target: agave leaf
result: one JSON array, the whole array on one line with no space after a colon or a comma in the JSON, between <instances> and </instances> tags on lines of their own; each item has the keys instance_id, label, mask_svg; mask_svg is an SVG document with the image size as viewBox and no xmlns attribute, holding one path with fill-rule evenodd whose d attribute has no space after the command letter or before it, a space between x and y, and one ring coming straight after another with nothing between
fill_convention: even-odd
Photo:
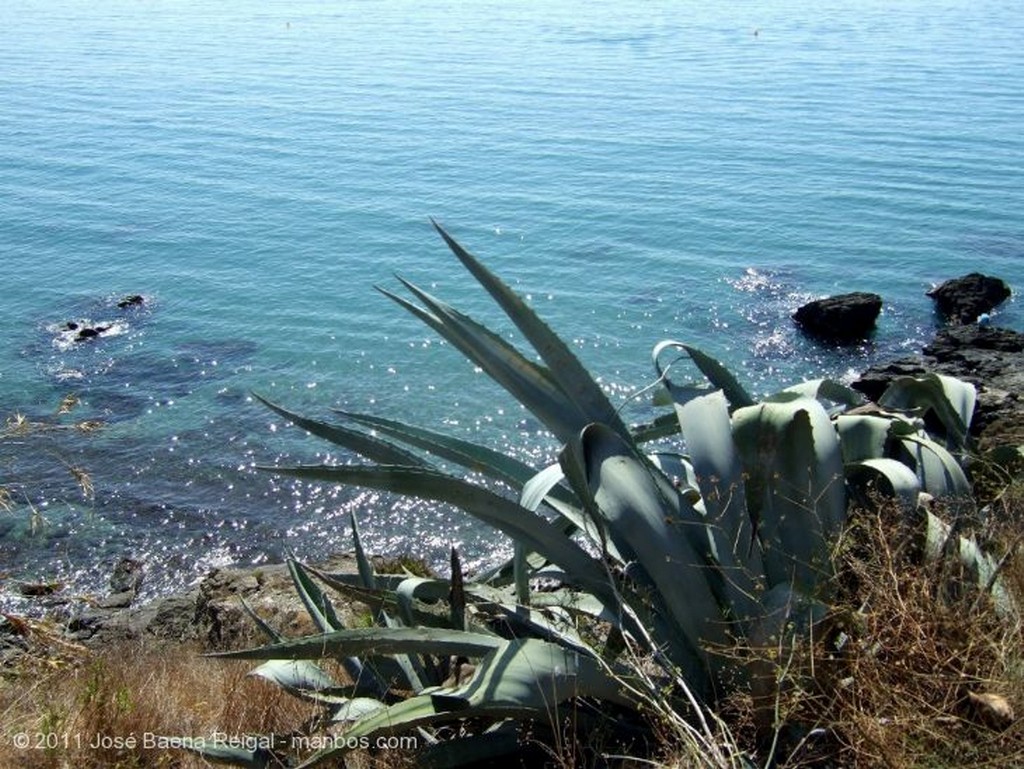
<instances>
[{"instance_id":1,"label":"agave leaf","mask_svg":"<svg viewBox=\"0 0 1024 769\"><path fill-rule=\"evenodd\" d=\"M951 526L923 507L920 512L922 519L923 550L926 561L937 561L951 554L980 589L990 591L996 609L1001 616L1008 617L1015 613L1015 605L1012 597L999 577L998 564L994 558L983 551L975 540L955 534Z\"/></svg>"},{"instance_id":2,"label":"agave leaf","mask_svg":"<svg viewBox=\"0 0 1024 769\"><path fill-rule=\"evenodd\" d=\"M668 368L662 368L661 355L667 348L685 353L712 384L723 391L732 409L753 405L754 401L734 376L718 361L692 345L672 340L664 340L655 346L652 353L653 362L659 376L670 389L675 386L667 376ZM676 402L683 402L682 398Z\"/></svg>"},{"instance_id":3,"label":"agave leaf","mask_svg":"<svg viewBox=\"0 0 1024 769\"><path fill-rule=\"evenodd\" d=\"M429 628L385 628L373 627L347 629L304 637L244 650L212 653L206 656L239 659L285 660L316 659L328 656L357 655L366 653L379 654L441 654L479 657L501 645L502 640L493 636L470 632Z\"/></svg>"},{"instance_id":4,"label":"agave leaf","mask_svg":"<svg viewBox=\"0 0 1024 769\"><path fill-rule=\"evenodd\" d=\"M802 382L785 388L784 392L793 392L822 401L832 402L843 407L856 407L864 404L866 400L863 394L832 379L823 378Z\"/></svg>"},{"instance_id":5,"label":"agave leaf","mask_svg":"<svg viewBox=\"0 0 1024 769\"><path fill-rule=\"evenodd\" d=\"M311 577L307 568L293 559L289 559L286 564L300 598L317 627L325 633L343 629L344 625L338 617L330 600ZM389 687L373 665L368 665L356 656L347 656L340 659L342 665L355 685L356 691L380 698L385 695Z\"/></svg>"},{"instance_id":6,"label":"agave leaf","mask_svg":"<svg viewBox=\"0 0 1024 769\"><path fill-rule=\"evenodd\" d=\"M415 315L432 328L512 395L538 418L553 433L561 439L577 430L587 422L586 417L561 389L548 370L525 358L516 348L481 324L437 299L410 283L402 282L429 309L424 309L384 289L377 289Z\"/></svg>"},{"instance_id":7,"label":"agave leaf","mask_svg":"<svg viewBox=\"0 0 1024 769\"><path fill-rule=\"evenodd\" d=\"M776 648L784 637L794 635L806 635L812 626L827 618L830 608L824 603L802 593L789 584L781 583L768 590L763 599L764 614L755 623L748 639L752 647L766 649Z\"/></svg>"},{"instance_id":8,"label":"agave leaf","mask_svg":"<svg viewBox=\"0 0 1024 769\"><path fill-rule=\"evenodd\" d=\"M520 297L450 236L443 228L433 221L436 229L459 260L490 294L538 353L561 388L586 416L586 422L601 422L625 437L629 433L618 414L600 387L560 337L552 331Z\"/></svg>"},{"instance_id":9,"label":"agave leaf","mask_svg":"<svg viewBox=\"0 0 1024 769\"><path fill-rule=\"evenodd\" d=\"M936 497L949 496L965 498L971 496L971 485L960 465L952 455L938 443L926 438L908 436L900 441L903 450L910 459L924 490Z\"/></svg>"},{"instance_id":10,"label":"agave leaf","mask_svg":"<svg viewBox=\"0 0 1024 769\"><path fill-rule=\"evenodd\" d=\"M615 598L608 585L607 575L600 563L554 525L500 495L455 477L429 469L392 466L373 467L351 466L306 466L286 468L265 468L280 473L303 478L375 488L430 500L452 504L503 532L533 551L561 566L581 585L615 606Z\"/></svg>"},{"instance_id":11,"label":"agave leaf","mask_svg":"<svg viewBox=\"0 0 1024 769\"><path fill-rule=\"evenodd\" d=\"M321 703L332 703L347 702L349 698L337 693L344 691L320 666L308 660L269 660L250 672L249 675L263 678L279 686L299 698Z\"/></svg>"},{"instance_id":12,"label":"agave leaf","mask_svg":"<svg viewBox=\"0 0 1024 769\"><path fill-rule=\"evenodd\" d=\"M535 639L514 639L487 655L481 662L476 673L468 683L450 692L440 691L432 696L448 709L458 712L473 706L484 706L489 713L503 713L511 717L525 715L553 717L557 706L573 697L589 697L621 704L636 705L625 693L622 686L593 658L548 642Z\"/></svg>"},{"instance_id":13,"label":"agave leaf","mask_svg":"<svg viewBox=\"0 0 1024 769\"><path fill-rule=\"evenodd\" d=\"M466 593L460 558L456 548L452 545L450 557L451 585L449 597L451 627L456 629L467 630L466 617Z\"/></svg>"},{"instance_id":14,"label":"agave leaf","mask_svg":"<svg viewBox=\"0 0 1024 769\"><path fill-rule=\"evenodd\" d=\"M945 428L955 448L964 448L968 441L968 432L976 402L976 391L973 385L949 376L930 373L920 377L900 377L893 381L880 398L879 405L922 415L929 409L933 410Z\"/></svg>"},{"instance_id":15,"label":"agave leaf","mask_svg":"<svg viewBox=\"0 0 1024 769\"><path fill-rule=\"evenodd\" d=\"M580 501L570 492L559 485L564 479L564 473L558 462L534 474L523 486L520 495L520 503L526 510L537 511L542 503L546 503L556 511L562 519L573 527L569 530L563 529L568 535L577 530L584 532L593 539L597 534L592 523L578 506Z\"/></svg>"},{"instance_id":16,"label":"agave leaf","mask_svg":"<svg viewBox=\"0 0 1024 769\"><path fill-rule=\"evenodd\" d=\"M514 546L512 561L513 573L513 583L517 602L524 606L530 606L530 589L529 585L530 571L528 558L529 554L523 546L517 542Z\"/></svg>"},{"instance_id":17,"label":"agave leaf","mask_svg":"<svg viewBox=\"0 0 1024 769\"><path fill-rule=\"evenodd\" d=\"M694 547L704 529L702 518L681 497L670 481L631 445L604 426L593 424L563 452L563 465L571 482L578 472L569 467L580 465L588 486L581 496L592 496L595 515L606 523L610 538L624 558L634 566L634 578L652 587L651 601L676 631L667 639L677 647L671 655L681 666L688 681L705 681L710 662L706 649L708 645L724 647L727 642L726 625L719 605L707 579L709 548L706 537L699 551Z\"/></svg>"},{"instance_id":18,"label":"agave leaf","mask_svg":"<svg viewBox=\"0 0 1024 769\"><path fill-rule=\"evenodd\" d=\"M438 579L433 580L410 576L378 576L379 584L386 579L387 584L374 590L365 589L349 574L329 574L307 567L327 585L353 600L363 603L378 611L398 607L397 592L405 581L414 580L414 600L409 604L416 625L450 626L440 612L436 613L420 607L424 604L449 599L452 587L450 581ZM463 588L468 602L473 604L505 601L509 596L483 582L464 582Z\"/></svg>"},{"instance_id":19,"label":"agave leaf","mask_svg":"<svg viewBox=\"0 0 1024 769\"><path fill-rule=\"evenodd\" d=\"M259 394L253 393L253 397L273 411L311 434L348 449L376 462L387 464L406 464L416 466L427 466L426 462L416 454L362 432L308 418L288 410L266 399Z\"/></svg>"},{"instance_id":20,"label":"agave leaf","mask_svg":"<svg viewBox=\"0 0 1024 769\"><path fill-rule=\"evenodd\" d=\"M408 575L376 575L377 587L366 589L359 574L334 573L324 572L306 564L305 569L316 576L322 582L349 600L365 604L369 609L371 614L376 617L379 613L387 608L395 608L394 590L401 581L408 578Z\"/></svg>"},{"instance_id":21,"label":"agave leaf","mask_svg":"<svg viewBox=\"0 0 1024 769\"><path fill-rule=\"evenodd\" d=\"M704 515L705 509L697 476L692 465L686 457L677 452L664 451L646 455L648 460L664 474L692 505Z\"/></svg>"},{"instance_id":22,"label":"agave leaf","mask_svg":"<svg viewBox=\"0 0 1024 769\"><path fill-rule=\"evenodd\" d=\"M264 633L273 642L284 640L284 637L257 614L244 598L240 598L241 603L245 612Z\"/></svg>"},{"instance_id":23,"label":"agave leaf","mask_svg":"<svg viewBox=\"0 0 1024 769\"><path fill-rule=\"evenodd\" d=\"M408 699L359 720L346 731L344 744L320 752L301 764L299 769L306 769L331 758L341 758L349 745L358 744L357 738L382 733L406 732L420 726L483 716L491 718L532 718L555 719L560 704L573 697L587 697L636 706L635 702L624 693L620 684L594 659L540 640L523 639L502 642L480 662L471 680L464 685L450 690L440 689Z\"/></svg>"},{"instance_id":24,"label":"agave leaf","mask_svg":"<svg viewBox=\"0 0 1024 769\"><path fill-rule=\"evenodd\" d=\"M308 769L331 759L338 760L357 746L360 737L368 737L377 734L395 734L411 731L418 727L449 720L453 720L450 712L436 706L430 694L422 694L409 698L358 719L344 731L344 738L321 750L301 763L296 769Z\"/></svg>"},{"instance_id":25,"label":"agave leaf","mask_svg":"<svg viewBox=\"0 0 1024 769\"><path fill-rule=\"evenodd\" d=\"M390 682L398 688L409 690L417 694L423 691L425 687L424 680L432 680L427 668L421 661L418 655L397 652L386 656L376 655L369 658L368 663L381 678ZM391 617L386 611L381 611L378 620L382 627L390 629L402 628L404 625Z\"/></svg>"},{"instance_id":26,"label":"agave leaf","mask_svg":"<svg viewBox=\"0 0 1024 769\"><path fill-rule=\"evenodd\" d=\"M297 592L311 617L318 628L323 632L329 632L343 628L343 624L338 617L330 600L310 577L303 566L293 559L288 559L287 566Z\"/></svg>"},{"instance_id":27,"label":"agave leaf","mask_svg":"<svg viewBox=\"0 0 1024 769\"><path fill-rule=\"evenodd\" d=\"M676 407L684 440L703 500L709 541L720 571L710 573L722 577L718 591L721 599L731 608L733 616L743 622L760 613L755 581L764 571L760 548L747 508L742 465L734 444L728 405L721 390Z\"/></svg>"},{"instance_id":28,"label":"agave leaf","mask_svg":"<svg viewBox=\"0 0 1024 769\"><path fill-rule=\"evenodd\" d=\"M353 543L357 566L360 578L364 586L371 589L376 588L376 579L373 564L367 556L362 545L358 524L354 510L350 515L350 520L352 529Z\"/></svg>"},{"instance_id":29,"label":"agave leaf","mask_svg":"<svg viewBox=\"0 0 1024 769\"><path fill-rule=\"evenodd\" d=\"M882 458L886 456L888 443L892 433L893 419L889 417L859 414L857 415L839 415L834 422L840 441L844 463L849 464L869 459Z\"/></svg>"},{"instance_id":30,"label":"agave leaf","mask_svg":"<svg viewBox=\"0 0 1024 769\"><path fill-rule=\"evenodd\" d=\"M385 703L375 699L362 697L349 699L343 702L336 703L331 710L330 717L331 723L337 723L345 721L356 721L372 713L379 711L386 707Z\"/></svg>"},{"instance_id":31,"label":"agave leaf","mask_svg":"<svg viewBox=\"0 0 1024 769\"><path fill-rule=\"evenodd\" d=\"M195 738L165 737L167 744L177 746L201 756L206 759L218 763L224 763L247 769L270 769L281 765L279 759L268 749L264 747L258 747L251 750L226 744L224 739L210 740L200 737ZM251 741L263 743L271 738L260 736Z\"/></svg>"},{"instance_id":32,"label":"agave leaf","mask_svg":"<svg viewBox=\"0 0 1024 769\"><path fill-rule=\"evenodd\" d=\"M448 601L452 588L450 581L424 578L414 576L403 580L395 591L398 613L403 623L408 626L427 625L450 627L450 612L447 608L438 610L432 621L425 621L422 608L423 602Z\"/></svg>"},{"instance_id":33,"label":"agave leaf","mask_svg":"<svg viewBox=\"0 0 1024 769\"><path fill-rule=\"evenodd\" d=\"M866 498L869 494L871 484L881 480L884 485L883 492L898 499L905 510L913 510L917 508L920 489L920 482L917 476L909 467L895 459L884 458L862 460L847 467L847 476L850 483Z\"/></svg>"},{"instance_id":34,"label":"agave leaf","mask_svg":"<svg viewBox=\"0 0 1024 769\"><path fill-rule=\"evenodd\" d=\"M562 529L568 534L581 530L594 544L601 544L601 535L591 519L577 506L579 502L576 496L567 491L563 496L572 499L576 504L565 504L560 500L555 499L560 484L565 478L563 469L559 463L555 463L534 474L523 487L520 496L520 506L535 512L543 502L547 502L557 510L562 518L572 525L572 529Z\"/></svg>"},{"instance_id":35,"label":"agave leaf","mask_svg":"<svg viewBox=\"0 0 1024 769\"><path fill-rule=\"evenodd\" d=\"M635 443L641 444L673 436L679 433L679 424L674 411L672 413L660 414L650 423L635 425L631 428L632 437ZM667 401L674 404L675 402L670 396Z\"/></svg>"},{"instance_id":36,"label":"agave leaf","mask_svg":"<svg viewBox=\"0 0 1024 769\"><path fill-rule=\"evenodd\" d=\"M527 606L502 603L481 604L480 610L494 622L502 622L509 632L501 635L510 635L516 638L536 638L554 643L566 649L573 650L585 655L596 656L595 652L579 635L567 617L552 618L551 614L563 607L540 610ZM599 607L598 614L603 610L603 606L593 601Z\"/></svg>"},{"instance_id":37,"label":"agave leaf","mask_svg":"<svg viewBox=\"0 0 1024 769\"><path fill-rule=\"evenodd\" d=\"M826 412L818 401L792 393L782 402L766 401L758 405L736 410L733 416L735 441L750 475L746 485L748 503L758 524L768 586L795 581L795 587L810 596L831 570L830 543L841 531L846 519L846 499L841 451L836 433Z\"/></svg>"},{"instance_id":38,"label":"agave leaf","mask_svg":"<svg viewBox=\"0 0 1024 769\"><path fill-rule=\"evenodd\" d=\"M455 769L466 766L475 767L490 765L512 765L511 756L520 757L523 750L523 742L527 737L516 730L480 733L461 736L457 739L438 742L418 751L416 755L416 766L420 769Z\"/></svg>"},{"instance_id":39,"label":"agave leaf","mask_svg":"<svg viewBox=\"0 0 1024 769\"><path fill-rule=\"evenodd\" d=\"M426 451L442 459L453 462L474 472L504 483L518 491L537 474L534 467L504 453L455 437L450 436L428 429L370 415L338 410L340 415L392 437L409 445ZM572 505L575 500L568 492L555 486L549 489L549 493L565 504Z\"/></svg>"}]
</instances>

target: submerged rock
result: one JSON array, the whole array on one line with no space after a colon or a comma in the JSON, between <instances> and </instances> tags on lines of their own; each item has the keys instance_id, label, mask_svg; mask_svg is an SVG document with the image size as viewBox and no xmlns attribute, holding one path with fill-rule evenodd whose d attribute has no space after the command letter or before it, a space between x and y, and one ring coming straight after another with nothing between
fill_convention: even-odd
<instances>
[{"instance_id":1,"label":"submerged rock","mask_svg":"<svg viewBox=\"0 0 1024 769\"><path fill-rule=\"evenodd\" d=\"M135 294L137 295L130 295L123 298L117 302L117 307L121 309L126 309L143 305L145 301L144 297L141 295Z\"/></svg>"},{"instance_id":2,"label":"submerged rock","mask_svg":"<svg viewBox=\"0 0 1024 769\"><path fill-rule=\"evenodd\" d=\"M794 314L794 319L807 333L828 341L848 342L864 338L873 330L882 306L882 299L878 294L863 292L852 292L810 302L800 307Z\"/></svg>"},{"instance_id":3,"label":"submerged rock","mask_svg":"<svg viewBox=\"0 0 1024 769\"><path fill-rule=\"evenodd\" d=\"M972 323L991 311L1011 295L1010 287L1001 279L975 272L961 277L948 280L926 293L934 300L939 313L952 322L961 324Z\"/></svg>"},{"instance_id":4,"label":"submerged rock","mask_svg":"<svg viewBox=\"0 0 1024 769\"><path fill-rule=\"evenodd\" d=\"M98 337L111 328L108 326L96 326L94 327L85 327L80 329L76 337L77 340L81 341ZM69 329L72 324L68 323Z\"/></svg>"}]
</instances>

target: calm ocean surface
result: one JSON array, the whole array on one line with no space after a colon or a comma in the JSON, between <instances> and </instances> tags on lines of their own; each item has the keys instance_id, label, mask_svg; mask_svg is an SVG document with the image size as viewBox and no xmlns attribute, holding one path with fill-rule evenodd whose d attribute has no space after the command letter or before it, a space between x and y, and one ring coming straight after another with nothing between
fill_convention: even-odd
<instances>
[{"instance_id":1,"label":"calm ocean surface","mask_svg":"<svg viewBox=\"0 0 1024 769\"><path fill-rule=\"evenodd\" d=\"M298 409L327 416L331 407L370 410L469 436L545 462L553 448L511 400L372 287L398 288L397 273L506 331L509 326L466 279L428 223L433 216L537 305L619 402L652 378L649 349L665 336L696 343L723 360L759 393L814 375L848 376L875 360L917 350L936 328L926 290L932 283L979 268L1021 286L1024 251L1024 15L1017 0L686 3L538 2L368 2L3 0L0 14L0 412L45 422L69 393L82 402L63 422L96 418L107 425L91 437L60 430L0 441L0 480L13 492L13 510L0 513L0 566L11 578L68 580L81 590L101 589L120 555L147 561L150 593L184 585L213 565L278 559L291 550L309 559L349 547L348 512L356 510L371 550L441 557L453 541L478 565L502 550L489 533L452 511L413 507L366 493L285 482L253 465L344 458L282 423L249 398L252 389ZM856 349L828 350L800 338L788 314L808 298L848 290L876 291L887 300L874 341ZM69 320L113 326L99 340L74 344L62 328ZM90 473L95 497L84 498L68 470L81 467ZM1001 325L1024 328L1020 301L997 314ZM136 292L147 299L142 309L118 310L116 300ZM626 408L637 420L648 414L640 402Z\"/></svg>"}]
</instances>

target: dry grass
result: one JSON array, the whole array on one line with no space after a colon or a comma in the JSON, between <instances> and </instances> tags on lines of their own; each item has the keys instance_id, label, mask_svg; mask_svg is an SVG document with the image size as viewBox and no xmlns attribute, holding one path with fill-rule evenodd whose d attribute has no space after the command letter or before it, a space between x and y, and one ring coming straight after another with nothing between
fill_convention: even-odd
<instances>
[{"instance_id":1,"label":"dry grass","mask_svg":"<svg viewBox=\"0 0 1024 769\"><path fill-rule=\"evenodd\" d=\"M247 676L252 664L201 658L196 651L180 647L148 648L127 645L98 654L66 648L64 655L39 656L20 665L18 674L0 682L0 710L3 714L0 741L0 767L35 769L100 769L139 769L147 767L190 769L210 766L205 760L182 751L146 745L147 735L194 736L290 733L312 714L309 707L270 684Z\"/></svg>"},{"instance_id":2,"label":"dry grass","mask_svg":"<svg viewBox=\"0 0 1024 769\"><path fill-rule=\"evenodd\" d=\"M840 597L833 616L819 626L814 642L796 641L769 654L772 669L782 684L765 703L746 695L730 698L725 714L732 734L742 746L758 756L758 765L843 767L887 769L1024 766L1024 639L1021 618L1000 617L992 603L948 564L922 564L916 538L896 510L857 513L839 552ZM1000 577L1018 606L1024 606L1024 556L1019 548L1024 509L1015 495L1007 495L987 531L979 533L999 555L1013 548ZM1009 705L1018 716L1001 719L991 706Z\"/></svg>"}]
</instances>

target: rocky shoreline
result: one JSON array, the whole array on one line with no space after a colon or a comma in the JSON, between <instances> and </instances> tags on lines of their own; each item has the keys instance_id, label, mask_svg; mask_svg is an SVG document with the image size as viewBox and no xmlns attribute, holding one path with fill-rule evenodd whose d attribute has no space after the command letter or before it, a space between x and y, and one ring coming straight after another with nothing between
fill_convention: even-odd
<instances>
[{"instance_id":1,"label":"rocky shoreline","mask_svg":"<svg viewBox=\"0 0 1024 769\"><path fill-rule=\"evenodd\" d=\"M314 630L284 564L215 569L191 591L133 605L142 579L142 565L125 558L111 578L110 595L69 608L69 602L55 602L49 614L67 642L98 648L121 642L191 643L204 650L220 650L263 641L257 628L242 606L242 598L263 618L285 635L297 635ZM930 372L953 376L975 384L979 393L971 429L980 450L999 444L1024 445L1024 334L982 322L959 324L960 309L949 327L941 329L921 353L869 368L851 385L874 402L893 379L902 376L918 376ZM31 648L27 630L13 616L0 616L0 666L10 664ZM328 571L357 574L354 555L340 555L318 566ZM339 607L351 615L358 607Z\"/></svg>"},{"instance_id":2,"label":"rocky shoreline","mask_svg":"<svg viewBox=\"0 0 1024 769\"><path fill-rule=\"evenodd\" d=\"M1013 435L1024 436L1024 334L1005 328L972 324L947 327L939 331L931 343L925 346L921 354L902 358L868 369L851 385L871 400L876 400L892 380L901 376L918 376L930 372L952 376L974 384L979 392L971 431L982 446Z\"/></svg>"}]
</instances>

